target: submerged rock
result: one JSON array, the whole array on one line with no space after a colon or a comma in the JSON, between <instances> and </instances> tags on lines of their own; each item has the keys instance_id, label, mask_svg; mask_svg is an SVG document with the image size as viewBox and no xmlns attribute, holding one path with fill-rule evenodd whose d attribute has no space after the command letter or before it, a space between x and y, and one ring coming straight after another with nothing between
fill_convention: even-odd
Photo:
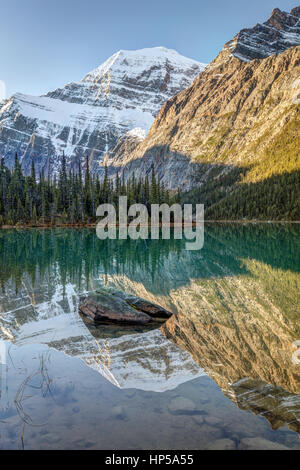
<instances>
[{"instance_id":1,"label":"submerged rock","mask_svg":"<svg viewBox=\"0 0 300 470\"><path fill-rule=\"evenodd\" d=\"M235 442L233 440L226 438L222 439L220 439L215 441L214 443L210 444L207 450L235 450L236 448Z\"/></svg>"},{"instance_id":2,"label":"submerged rock","mask_svg":"<svg viewBox=\"0 0 300 470\"><path fill-rule=\"evenodd\" d=\"M217 417L212 416L208 416L205 418L205 422L209 425L214 426L219 426L223 424L223 420Z\"/></svg>"},{"instance_id":3,"label":"submerged rock","mask_svg":"<svg viewBox=\"0 0 300 470\"><path fill-rule=\"evenodd\" d=\"M254 438L246 438L242 439L239 445L239 450L289 450L289 448L279 443L262 438L258 437Z\"/></svg>"},{"instance_id":4,"label":"submerged rock","mask_svg":"<svg viewBox=\"0 0 300 470\"><path fill-rule=\"evenodd\" d=\"M125 324L138 325L146 325L154 321L159 322L164 321L173 315L169 312L157 305L140 298L112 289L104 288L94 293L80 299L79 311L84 315L90 318L96 322Z\"/></svg>"},{"instance_id":5,"label":"submerged rock","mask_svg":"<svg viewBox=\"0 0 300 470\"><path fill-rule=\"evenodd\" d=\"M120 406L114 406L111 410L111 417L114 419L126 421L128 420L124 407L119 405Z\"/></svg>"},{"instance_id":6,"label":"submerged rock","mask_svg":"<svg viewBox=\"0 0 300 470\"><path fill-rule=\"evenodd\" d=\"M179 396L180 397L173 398L169 404L168 408L170 413L176 415L190 415L196 414L196 407L195 403L191 400L187 398Z\"/></svg>"}]
</instances>

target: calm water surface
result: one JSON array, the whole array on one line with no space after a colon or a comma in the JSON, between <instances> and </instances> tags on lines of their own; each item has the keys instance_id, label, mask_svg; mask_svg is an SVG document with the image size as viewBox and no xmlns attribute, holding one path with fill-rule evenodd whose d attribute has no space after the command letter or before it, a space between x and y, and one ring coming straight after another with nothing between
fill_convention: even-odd
<instances>
[{"instance_id":1,"label":"calm water surface","mask_svg":"<svg viewBox=\"0 0 300 470\"><path fill-rule=\"evenodd\" d=\"M0 449L300 449L300 353L298 360L296 342L300 340L300 225L206 225L204 249L198 252L185 251L185 241L99 241L93 229L18 230L0 231ZM95 326L85 320L77 313L79 296L102 285L113 286L160 304L176 313L162 328L150 331Z\"/></svg>"}]
</instances>

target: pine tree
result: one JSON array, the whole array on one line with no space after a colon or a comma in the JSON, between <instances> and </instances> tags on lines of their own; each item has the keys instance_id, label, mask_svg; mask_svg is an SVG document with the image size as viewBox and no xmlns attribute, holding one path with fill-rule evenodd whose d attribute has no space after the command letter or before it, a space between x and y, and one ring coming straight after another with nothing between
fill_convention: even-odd
<instances>
[{"instance_id":1,"label":"pine tree","mask_svg":"<svg viewBox=\"0 0 300 470\"><path fill-rule=\"evenodd\" d=\"M95 221L96 206L109 202L115 204L116 210L120 194L128 197L128 204L139 203L146 204L150 211L150 203L166 202L170 199L169 192L165 190L164 185L157 182L153 167L151 185L149 185L148 176L144 180L136 178L134 172L126 181L124 171L121 178L117 172L115 180L109 178L107 165L105 167L104 174L101 181L99 175L92 175L90 171L88 157L86 159L84 182L82 178L81 162L79 159L77 173L73 168L67 172L65 155L63 153L61 169L57 180L55 175L52 181L48 174L45 178L43 168L39 174L39 180L36 179L36 172L33 159L32 159L30 176L24 176L19 160L16 154L14 168L9 170L2 159L0 163L0 210L1 224L14 225L18 223L29 223L36 225L39 220L44 224L48 223L55 224L58 218L64 223L78 223L90 218ZM284 205L285 192L277 190L283 205ZM289 202L291 209L297 198L293 197Z\"/></svg>"},{"instance_id":2,"label":"pine tree","mask_svg":"<svg viewBox=\"0 0 300 470\"><path fill-rule=\"evenodd\" d=\"M158 195L158 187L155 175L154 166L153 164L152 166L152 170L151 183L150 200L150 204L156 204L159 202Z\"/></svg>"}]
</instances>

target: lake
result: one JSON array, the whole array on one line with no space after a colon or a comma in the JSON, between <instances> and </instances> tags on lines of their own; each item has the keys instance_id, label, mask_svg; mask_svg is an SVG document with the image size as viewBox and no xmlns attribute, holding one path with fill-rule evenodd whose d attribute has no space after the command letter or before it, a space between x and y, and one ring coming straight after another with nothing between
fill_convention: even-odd
<instances>
[{"instance_id":1,"label":"lake","mask_svg":"<svg viewBox=\"0 0 300 470\"><path fill-rule=\"evenodd\" d=\"M266 224L207 224L205 228L205 242L202 251L186 251L184 240L99 240L94 229L1 230L0 238L0 449L182 449L300 449L300 296L300 225ZM175 314L161 328L147 331L135 326L129 329L95 325L78 314L79 296L105 285L115 287L159 304Z\"/></svg>"}]
</instances>

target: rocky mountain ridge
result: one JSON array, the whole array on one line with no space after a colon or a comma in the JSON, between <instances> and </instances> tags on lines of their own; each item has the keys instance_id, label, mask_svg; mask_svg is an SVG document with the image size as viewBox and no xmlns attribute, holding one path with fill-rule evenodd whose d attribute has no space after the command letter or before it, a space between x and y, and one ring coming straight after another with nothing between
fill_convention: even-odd
<instances>
[{"instance_id":1,"label":"rocky mountain ridge","mask_svg":"<svg viewBox=\"0 0 300 470\"><path fill-rule=\"evenodd\" d=\"M59 168L61 152L65 151L69 166L77 167L79 155L89 154L92 170L103 172L105 163L112 177L118 172L129 178L134 174L138 178L150 175L153 167L166 189L188 191L187 201L204 203L208 209L207 216L214 220L229 216L233 218L263 218L285 220L298 220L300 211L298 193L294 195L294 188L299 186L300 170L299 152L300 140L299 126L300 122L300 6L288 13L275 9L265 23L243 30L228 43L213 62L206 67L163 48L148 49L136 52L119 52L76 84L70 84L41 98L19 96L16 103L14 97L1 107L2 123L0 127L0 153L10 155L6 160L12 165L16 144L21 150L23 168L28 172L32 158L38 158L38 169L43 168L48 175ZM282 201L281 187L285 187L286 200ZM248 202L256 195L257 199L250 208ZM248 189L249 184L256 185L250 195ZM237 200L242 202L234 209Z\"/></svg>"},{"instance_id":2,"label":"rocky mountain ridge","mask_svg":"<svg viewBox=\"0 0 300 470\"><path fill-rule=\"evenodd\" d=\"M296 7L289 13L276 8L272 12L270 18L262 24L257 24L252 28L242 29L231 41L227 42L217 59L218 60L233 56L243 61L248 62L255 59L262 59L274 54L278 54L284 52L287 48L300 45L300 7Z\"/></svg>"},{"instance_id":3,"label":"rocky mountain ridge","mask_svg":"<svg viewBox=\"0 0 300 470\"><path fill-rule=\"evenodd\" d=\"M207 180L212 173L216 176L229 172L235 168L252 168L252 179L259 177L259 171L255 171L255 166L261 165L266 158L264 153L278 135L285 133L290 124L299 118L299 106L300 84L299 80L300 66L300 47L294 47L281 54L247 63L233 57L229 63L216 65L202 72L191 87L167 102L160 111L146 139L138 144L133 152L119 151L125 164L124 170L128 177L134 171L137 177L148 175L153 164L159 176L167 187L171 189L182 188L189 189ZM285 169L287 161L281 160L281 173ZM115 157L114 166L119 167L119 161Z\"/></svg>"}]
</instances>

